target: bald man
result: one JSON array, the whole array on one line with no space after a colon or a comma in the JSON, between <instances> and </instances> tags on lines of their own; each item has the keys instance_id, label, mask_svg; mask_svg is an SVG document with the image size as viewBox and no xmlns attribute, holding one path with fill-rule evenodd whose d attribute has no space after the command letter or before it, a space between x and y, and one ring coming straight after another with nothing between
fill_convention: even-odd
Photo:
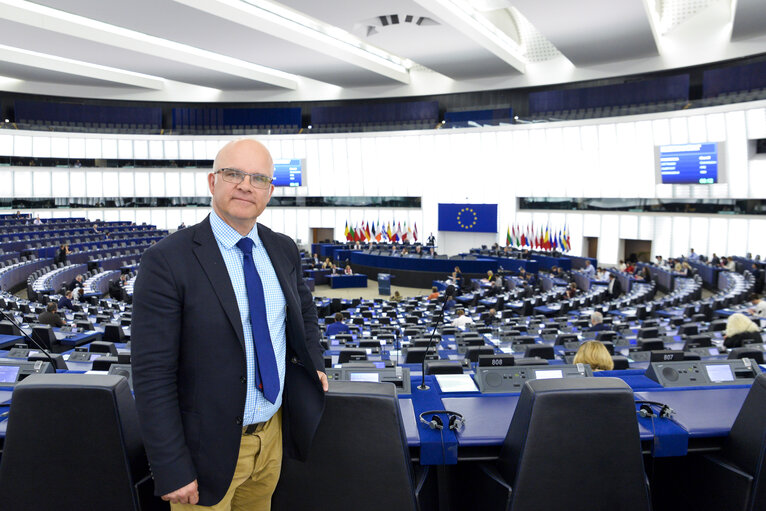
<instances>
[{"instance_id":1,"label":"bald man","mask_svg":"<svg viewBox=\"0 0 766 511\"><path fill-rule=\"evenodd\" d=\"M300 256L294 241L257 223L273 192L273 161L267 149L254 139L233 140L219 151L208 179L213 209L203 222L174 233L148 249L143 256L135 285L132 331L133 378L137 408L157 493L175 509L256 510L268 510L279 477L282 455L305 459L323 410L327 379L325 374L315 305L302 277Z\"/></svg>"}]
</instances>

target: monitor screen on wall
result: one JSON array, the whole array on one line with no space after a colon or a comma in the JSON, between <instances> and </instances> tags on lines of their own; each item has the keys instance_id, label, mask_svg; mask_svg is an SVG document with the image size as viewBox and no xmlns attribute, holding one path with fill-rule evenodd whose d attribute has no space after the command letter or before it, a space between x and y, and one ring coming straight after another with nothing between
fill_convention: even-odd
<instances>
[{"instance_id":1,"label":"monitor screen on wall","mask_svg":"<svg viewBox=\"0 0 766 511\"><path fill-rule=\"evenodd\" d=\"M722 181L722 175L720 163L719 143L690 143L688 144L662 145L658 147L658 169L662 184L714 184Z\"/></svg>"},{"instance_id":2,"label":"monitor screen on wall","mask_svg":"<svg viewBox=\"0 0 766 511\"><path fill-rule=\"evenodd\" d=\"M274 179L273 184L277 187L283 186L286 187L296 187L303 186L303 163L301 159L274 159Z\"/></svg>"}]
</instances>

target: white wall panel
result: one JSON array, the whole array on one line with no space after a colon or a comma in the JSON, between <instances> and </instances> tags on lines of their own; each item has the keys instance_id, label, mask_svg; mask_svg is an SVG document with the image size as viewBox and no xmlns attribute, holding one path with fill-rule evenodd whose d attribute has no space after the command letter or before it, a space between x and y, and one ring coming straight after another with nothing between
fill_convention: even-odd
<instances>
[{"instance_id":1,"label":"white wall panel","mask_svg":"<svg viewBox=\"0 0 766 511\"><path fill-rule=\"evenodd\" d=\"M593 176L588 181L591 186L590 193L595 196L610 197L619 197L624 187L624 183L621 178L625 177L620 171L619 167L622 163L623 159L618 146L616 127L614 124L601 124L598 129L599 143L599 162L598 169L593 172Z\"/></svg>"},{"instance_id":2,"label":"white wall panel","mask_svg":"<svg viewBox=\"0 0 766 511\"><path fill-rule=\"evenodd\" d=\"M672 222L672 218L668 216L656 216L654 219L654 239L652 245L652 258L656 255L661 255L665 258L670 257L671 253L671 242L673 230Z\"/></svg>"},{"instance_id":3,"label":"white wall panel","mask_svg":"<svg viewBox=\"0 0 766 511\"><path fill-rule=\"evenodd\" d=\"M622 239L638 239L638 215L628 215L624 214L619 216L619 237Z\"/></svg>"},{"instance_id":4,"label":"white wall panel","mask_svg":"<svg viewBox=\"0 0 766 511\"><path fill-rule=\"evenodd\" d=\"M70 197L69 181L70 177L70 173L68 169L54 168L51 173L52 197Z\"/></svg>"},{"instance_id":5,"label":"white wall panel","mask_svg":"<svg viewBox=\"0 0 766 511\"><path fill-rule=\"evenodd\" d=\"M118 139L118 157L121 159L133 159L133 141L129 139Z\"/></svg>"},{"instance_id":6,"label":"white wall panel","mask_svg":"<svg viewBox=\"0 0 766 511\"><path fill-rule=\"evenodd\" d=\"M136 171L134 175L134 185L135 189L134 192L136 197L150 197L150 185L149 172L143 171Z\"/></svg>"},{"instance_id":7,"label":"white wall panel","mask_svg":"<svg viewBox=\"0 0 766 511\"><path fill-rule=\"evenodd\" d=\"M14 138L13 155L23 157L31 157L33 148L32 145L32 137L28 136L16 135Z\"/></svg>"},{"instance_id":8,"label":"white wall panel","mask_svg":"<svg viewBox=\"0 0 766 511\"><path fill-rule=\"evenodd\" d=\"M135 197L134 172L131 170L123 170L118 172L119 190L119 197Z\"/></svg>"},{"instance_id":9,"label":"white wall panel","mask_svg":"<svg viewBox=\"0 0 766 511\"><path fill-rule=\"evenodd\" d=\"M167 229L174 230L180 225L181 221L181 214L182 210L178 208L166 208L166 221Z\"/></svg>"},{"instance_id":10,"label":"white wall panel","mask_svg":"<svg viewBox=\"0 0 766 511\"><path fill-rule=\"evenodd\" d=\"M175 160L179 158L179 149L177 140L164 140L164 158L170 160Z\"/></svg>"},{"instance_id":11,"label":"white wall panel","mask_svg":"<svg viewBox=\"0 0 766 511\"><path fill-rule=\"evenodd\" d=\"M70 173L70 193L72 197L86 197L86 183L85 172L81 170L72 170Z\"/></svg>"},{"instance_id":12,"label":"white wall panel","mask_svg":"<svg viewBox=\"0 0 766 511\"><path fill-rule=\"evenodd\" d=\"M102 140L99 138L86 138L85 141L85 154L86 158L93 159L97 159L102 158L102 149L101 144Z\"/></svg>"},{"instance_id":13,"label":"white wall panel","mask_svg":"<svg viewBox=\"0 0 766 511\"><path fill-rule=\"evenodd\" d=\"M694 143L703 143L708 142L706 119L704 115L698 115L696 116L691 116L687 118L688 122L688 126L689 142Z\"/></svg>"},{"instance_id":14,"label":"white wall panel","mask_svg":"<svg viewBox=\"0 0 766 511\"><path fill-rule=\"evenodd\" d=\"M748 223L748 219L736 218L731 218L728 222L728 238L727 255L744 255L747 251Z\"/></svg>"},{"instance_id":15,"label":"white wall panel","mask_svg":"<svg viewBox=\"0 0 766 511\"><path fill-rule=\"evenodd\" d=\"M599 237L601 233L601 216L594 214L585 214L584 217L583 230L582 235L586 237Z\"/></svg>"},{"instance_id":16,"label":"white wall panel","mask_svg":"<svg viewBox=\"0 0 766 511\"><path fill-rule=\"evenodd\" d=\"M180 181L182 173L175 171L170 171L165 173L165 197L177 197L181 195Z\"/></svg>"},{"instance_id":17,"label":"white wall panel","mask_svg":"<svg viewBox=\"0 0 766 511\"><path fill-rule=\"evenodd\" d=\"M168 229L167 218L167 213L166 209L154 208L150 209L151 219L150 224L155 225L159 229Z\"/></svg>"},{"instance_id":18,"label":"white wall panel","mask_svg":"<svg viewBox=\"0 0 766 511\"><path fill-rule=\"evenodd\" d=\"M51 141L50 137L44 136L34 136L32 140L33 140L32 154L35 158L49 158L51 155Z\"/></svg>"},{"instance_id":19,"label":"white wall panel","mask_svg":"<svg viewBox=\"0 0 766 511\"><path fill-rule=\"evenodd\" d=\"M711 234L708 241L708 249L710 256L714 253L720 257L728 254L728 237L727 233L728 225L728 219L724 218L711 218L709 222L709 226Z\"/></svg>"},{"instance_id":20,"label":"white wall panel","mask_svg":"<svg viewBox=\"0 0 766 511\"><path fill-rule=\"evenodd\" d=\"M114 159L118 158L118 154L117 139L102 139L102 157L106 159Z\"/></svg>"},{"instance_id":21,"label":"white wall panel","mask_svg":"<svg viewBox=\"0 0 766 511\"><path fill-rule=\"evenodd\" d=\"M688 216L674 216L672 219L672 235L671 252L666 255L669 257L679 257L689 253L690 243L690 233L689 229L690 225L690 220Z\"/></svg>"},{"instance_id":22,"label":"white wall panel","mask_svg":"<svg viewBox=\"0 0 766 511\"><path fill-rule=\"evenodd\" d=\"M690 235L689 248L694 248L695 252L699 254L706 255L710 253L708 248L709 232L709 218L705 217L690 217ZM689 253L688 249L685 254Z\"/></svg>"},{"instance_id":23,"label":"white wall panel","mask_svg":"<svg viewBox=\"0 0 766 511\"><path fill-rule=\"evenodd\" d=\"M725 115L722 113L714 113L706 115L706 124L707 128L708 142L724 142L726 139L726 124Z\"/></svg>"},{"instance_id":24,"label":"white wall panel","mask_svg":"<svg viewBox=\"0 0 766 511\"><path fill-rule=\"evenodd\" d=\"M670 119L670 136L672 144L684 144L689 142L689 138L688 123L686 117L674 117Z\"/></svg>"},{"instance_id":25,"label":"white wall panel","mask_svg":"<svg viewBox=\"0 0 766 511\"><path fill-rule=\"evenodd\" d=\"M760 255L762 260L766 255L766 219L751 219L749 221L749 230L747 252L751 252L753 256Z\"/></svg>"},{"instance_id":26,"label":"white wall panel","mask_svg":"<svg viewBox=\"0 0 766 511\"><path fill-rule=\"evenodd\" d=\"M135 223L136 221L136 210L128 208L121 208L118 210L119 214L119 221L127 221Z\"/></svg>"},{"instance_id":27,"label":"white wall panel","mask_svg":"<svg viewBox=\"0 0 766 511\"><path fill-rule=\"evenodd\" d=\"M103 197L102 176L102 171L99 169L88 169L86 172L86 189L87 197L95 198L98 197Z\"/></svg>"},{"instance_id":28,"label":"white wall panel","mask_svg":"<svg viewBox=\"0 0 766 511\"><path fill-rule=\"evenodd\" d=\"M345 138L337 138L329 139L332 147L332 161L330 170L332 177L332 192L327 195L336 195L340 196L353 195L362 195L362 181L359 175L349 175L349 157Z\"/></svg>"},{"instance_id":29,"label":"white wall panel","mask_svg":"<svg viewBox=\"0 0 766 511\"><path fill-rule=\"evenodd\" d=\"M725 157L726 161L726 172L728 176L729 190L730 196L736 198L745 198L749 196L755 196L762 195L762 191L749 190L748 155L748 146L746 138L745 119L743 112L728 112L726 116L727 138Z\"/></svg>"},{"instance_id":30,"label":"white wall panel","mask_svg":"<svg viewBox=\"0 0 766 511\"><path fill-rule=\"evenodd\" d=\"M103 220L109 222L115 221L119 221L120 219L120 215L119 210L109 208L111 209L107 209L103 210Z\"/></svg>"},{"instance_id":31,"label":"white wall panel","mask_svg":"<svg viewBox=\"0 0 766 511\"><path fill-rule=\"evenodd\" d=\"M620 241L618 233L619 223L619 219L618 215L613 215L603 215L601 220L602 234L599 239L598 252L598 260L600 264L610 265L614 265L618 263L618 258L620 245Z\"/></svg>"},{"instance_id":32,"label":"white wall panel","mask_svg":"<svg viewBox=\"0 0 766 511\"><path fill-rule=\"evenodd\" d=\"M50 169L36 169L33 173L33 197L51 197L51 173Z\"/></svg>"},{"instance_id":33,"label":"white wall panel","mask_svg":"<svg viewBox=\"0 0 766 511\"><path fill-rule=\"evenodd\" d=\"M14 153L13 151L14 139L13 135L7 134L0 134L0 155L7 156L13 155Z\"/></svg>"},{"instance_id":34,"label":"white wall panel","mask_svg":"<svg viewBox=\"0 0 766 511\"><path fill-rule=\"evenodd\" d=\"M747 138L751 139L766 138L766 109L762 108L753 108L746 111Z\"/></svg>"},{"instance_id":35,"label":"white wall panel","mask_svg":"<svg viewBox=\"0 0 766 511\"><path fill-rule=\"evenodd\" d=\"M584 255L583 230L583 218L585 215L578 213L567 213L566 227L569 234L569 242L571 243L571 247L568 252L569 254L579 256Z\"/></svg>"},{"instance_id":36,"label":"white wall panel","mask_svg":"<svg viewBox=\"0 0 766 511\"><path fill-rule=\"evenodd\" d=\"M149 172L150 184L150 197L165 197L165 173L161 171L155 171L153 172Z\"/></svg>"}]
</instances>

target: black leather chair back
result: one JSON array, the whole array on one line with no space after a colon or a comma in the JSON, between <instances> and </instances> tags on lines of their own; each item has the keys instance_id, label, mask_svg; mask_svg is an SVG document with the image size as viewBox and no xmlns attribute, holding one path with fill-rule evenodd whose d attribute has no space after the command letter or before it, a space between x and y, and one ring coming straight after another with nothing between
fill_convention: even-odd
<instances>
[{"instance_id":1,"label":"black leather chair back","mask_svg":"<svg viewBox=\"0 0 766 511\"><path fill-rule=\"evenodd\" d=\"M105 328L103 338L104 341L113 342L125 342L125 336L121 326L119 323L110 323L105 325Z\"/></svg>"},{"instance_id":2,"label":"black leather chair back","mask_svg":"<svg viewBox=\"0 0 766 511\"><path fill-rule=\"evenodd\" d=\"M59 509L108 509L112 511L131 511L168 508L166 504L153 496L153 485L140 433L134 401L126 379L118 376L69 374L31 375L16 386L14 391L3 455L0 465L0 492L4 507L29 511Z\"/></svg>"},{"instance_id":3,"label":"black leather chair back","mask_svg":"<svg viewBox=\"0 0 766 511\"><path fill-rule=\"evenodd\" d=\"M536 344L534 345L527 345L524 352L524 357L537 357L542 358L548 360L553 360L555 356L554 350L552 346L549 346Z\"/></svg>"},{"instance_id":4,"label":"black leather chair back","mask_svg":"<svg viewBox=\"0 0 766 511\"><path fill-rule=\"evenodd\" d=\"M409 451L394 386L390 384L332 381L326 397L324 412L305 464L284 456L280 479L272 500L272 511L298 511L324 508L336 511L355 511L367 509L387 509L399 511L413 511L417 510L412 479Z\"/></svg>"},{"instance_id":5,"label":"black leather chair back","mask_svg":"<svg viewBox=\"0 0 766 511\"><path fill-rule=\"evenodd\" d=\"M750 493L750 499L747 510L761 510L766 500L766 379L766 374L761 374L755 380L732 427L723 449L722 456L753 477L753 486Z\"/></svg>"},{"instance_id":6,"label":"black leather chair back","mask_svg":"<svg viewBox=\"0 0 766 511\"><path fill-rule=\"evenodd\" d=\"M34 325L32 331L32 338L45 348L45 349L50 351L57 342L53 329L50 325Z\"/></svg>"},{"instance_id":7,"label":"black leather chair back","mask_svg":"<svg viewBox=\"0 0 766 511\"><path fill-rule=\"evenodd\" d=\"M571 510L618 509L622 511L650 510L650 502L642 458L633 390L619 378L577 378L528 381L523 388L499 457L498 470L512 488L510 509L514 511L566 509Z\"/></svg>"}]
</instances>

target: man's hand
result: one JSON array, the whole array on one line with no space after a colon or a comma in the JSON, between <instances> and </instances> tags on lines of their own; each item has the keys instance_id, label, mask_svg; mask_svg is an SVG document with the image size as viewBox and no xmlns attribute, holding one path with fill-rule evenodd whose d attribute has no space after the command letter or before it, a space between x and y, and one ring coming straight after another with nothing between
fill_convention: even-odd
<instances>
[{"instance_id":1,"label":"man's hand","mask_svg":"<svg viewBox=\"0 0 766 511\"><path fill-rule=\"evenodd\" d=\"M162 496L162 500L175 504L188 504L195 505L199 502L199 497L197 479L183 487L173 492Z\"/></svg>"},{"instance_id":2,"label":"man's hand","mask_svg":"<svg viewBox=\"0 0 766 511\"><path fill-rule=\"evenodd\" d=\"M317 371L319 379L320 379L324 391L327 392L329 388L329 384L328 381L327 376L324 372L320 371Z\"/></svg>"}]
</instances>

